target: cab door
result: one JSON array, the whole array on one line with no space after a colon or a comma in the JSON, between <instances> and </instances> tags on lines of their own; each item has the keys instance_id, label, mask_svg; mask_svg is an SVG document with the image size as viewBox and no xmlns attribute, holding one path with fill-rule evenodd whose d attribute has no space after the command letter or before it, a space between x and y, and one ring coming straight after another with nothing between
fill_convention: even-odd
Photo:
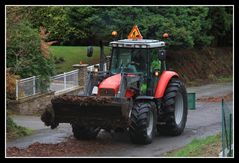
<instances>
[{"instance_id":1,"label":"cab door","mask_svg":"<svg viewBox=\"0 0 239 163\"><path fill-rule=\"evenodd\" d=\"M159 57L159 48L152 48L154 49L150 49L149 56L149 62L150 60L149 66L151 79L150 84L151 90L152 88L152 93L154 93L157 86L158 81L162 72L161 70L162 62L159 58L158 55Z\"/></svg>"}]
</instances>

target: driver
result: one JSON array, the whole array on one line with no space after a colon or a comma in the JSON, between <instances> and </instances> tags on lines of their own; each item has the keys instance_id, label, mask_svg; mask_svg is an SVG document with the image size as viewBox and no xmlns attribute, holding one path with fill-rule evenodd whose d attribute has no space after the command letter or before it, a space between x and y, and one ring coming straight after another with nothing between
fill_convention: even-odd
<instances>
[{"instance_id":1,"label":"driver","mask_svg":"<svg viewBox=\"0 0 239 163\"><path fill-rule=\"evenodd\" d=\"M137 70L134 63L136 63L131 60L132 59L130 54L129 53L122 55L120 62L120 66L121 65L125 67L124 72L132 73L136 73L137 71Z\"/></svg>"}]
</instances>

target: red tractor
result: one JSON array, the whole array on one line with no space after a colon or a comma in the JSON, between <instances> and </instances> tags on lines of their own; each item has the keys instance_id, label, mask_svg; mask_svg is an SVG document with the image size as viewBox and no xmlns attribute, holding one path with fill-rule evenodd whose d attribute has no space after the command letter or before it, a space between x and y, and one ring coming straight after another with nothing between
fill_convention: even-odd
<instances>
[{"instance_id":1,"label":"red tractor","mask_svg":"<svg viewBox=\"0 0 239 163\"><path fill-rule=\"evenodd\" d=\"M112 49L109 70L103 71L103 62L101 62L99 70L88 72L87 80L83 95L65 95L56 97L51 100L52 104L47 107L41 118L45 125L49 126L53 129L60 123L70 123L75 138L80 139L92 139L96 137L101 128L110 131L127 131L132 142L138 144L148 144L152 142L156 132L162 132L172 136L180 135L184 130L187 119L188 108L187 107L187 93L184 83L180 80L179 76L176 72L167 70L165 60L166 60L165 41L144 39L136 37L110 42ZM87 55L92 56L93 50L90 48Z\"/></svg>"}]
</instances>

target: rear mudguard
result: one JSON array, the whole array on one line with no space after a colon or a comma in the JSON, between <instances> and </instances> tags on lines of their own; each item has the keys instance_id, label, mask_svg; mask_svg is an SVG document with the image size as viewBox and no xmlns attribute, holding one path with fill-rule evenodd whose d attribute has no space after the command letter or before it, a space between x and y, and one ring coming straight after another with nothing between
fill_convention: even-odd
<instances>
[{"instance_id":1,"label":"rear mudguard","mask_svg":"<svg viewBox=\"0 0 239 163\"><path fill-rule=\"evenodd\" d=\"M178 78L179 76L176 72L172 71L163 71L162 75L160 76L160 80L158 81L155 93L155 96L154 96L156 99L164 97L163 96L165 91L169 81L170 81L170 79L174 77Z\"/></svg>"}]
</instances>

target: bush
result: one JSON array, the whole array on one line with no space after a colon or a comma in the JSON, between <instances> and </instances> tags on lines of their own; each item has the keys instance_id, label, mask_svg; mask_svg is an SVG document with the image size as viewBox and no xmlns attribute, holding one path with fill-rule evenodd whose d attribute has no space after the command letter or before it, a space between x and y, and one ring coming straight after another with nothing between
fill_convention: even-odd
<instances>
[{"instance_id":1,"label":"bush","mask_svg":"<svg viewBox=\"0 0 239 163\"><path fill-rule=\"evenodd\" d=\"M40 35L38 30L33 28L29 22L24 19L16 23L12 23L12 17L8 15L7 24L7 47L6 51L7 59L7 67L13 68L13 74L18 75L22 78L25 78L33 76L39 76L40 80L40 89L44 90L48 87L49 83L49 77L55 74L55 68L54 61L52 55L48 52L45 40L46 36L44 28L40 28Z\"/></svg>"},{"instance_id":2,"label":"bush","mask_svg":"<svg viewBox=\"0 0 239 163\"><path fill-rule=\"evenodd\" d=\"M16 97L16 80L19 79L19 76L15 75L8 71L7 70L6 77L6 84L7 98L10 99L15 99Z\"/></svg>"},{"instance_id":3,"label":"bush","mask_svg":"<svg viewBox=\"0 0 239 163\"><path fill-rule=\"evenodd\" d=\"M55 56L52 58L54 58L54 62L55 64L59 64L65 62L65 59L63 57L59 57Z\"/></svg>"},{"instance_id":4,"label":"bush","mask_svg":"<svg viewBox=\"0 0 239 163\"><path fill-rule=\"evenodd\" d=\"M8 139L12 139L23 136L26 136L32 133L32 130L29 129L21 126L18 126L8 114L7 117L7 121L6 126L7 124L6 128L7 132L7 137Z\"/></svg>"},{"instance_id":5,"label":"bush","mask_svg":"<svg viewBox=\"0 0 239 163\"><path fill-rule=\"evenodd\" d=\"M62 62L66 61L65 60L63 57L59 57L59 61Z\"/></svg>"}]
</instances>

